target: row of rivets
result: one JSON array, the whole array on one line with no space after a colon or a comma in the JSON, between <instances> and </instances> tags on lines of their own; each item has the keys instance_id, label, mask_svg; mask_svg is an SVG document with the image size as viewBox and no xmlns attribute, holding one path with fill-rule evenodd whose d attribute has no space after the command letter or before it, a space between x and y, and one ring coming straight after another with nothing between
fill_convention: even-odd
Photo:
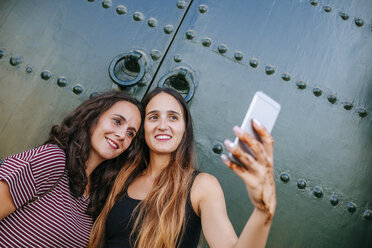
<instances>
[{"instance_id":1,"label":"row of rivets","mask_svg":"<svg viewBox=\"0 0 372 248\"><path fill-rule=\"evenodd\" d=\"M277 71L273 65L265 65L265 73L268 75L272 75ZM356 111L360 117L365 117L368 113L366 107L357 107ZM225 54L228 50L228 46L222 43L217 46L217 51L221 54ZM301 90L307 89L307 83L301 79L296 82L296 87ZM186 39L191 40L195 39L196 34L194 30L189 30L185 32ZM201 39L202 46L206 47L210 47L212 43L211 38L205 37ZM345 101L341 103L341 104L345 110L351 110L354 106L351 101ZM337 97L333 94L329 93L326 97L329 103L334 104L337 102ZM240 51L236 51L234 54L234 59L239 62L243 60L244 54ZM251 58L249 61L249 65L253 68L257 68L260 62L255 58ZM312 91L314 96L318 97L323 94L322 90L318 87L314 87ZM286 72L281 75L282 80L287 82L291 80L290 74Z\"/></svg>"},{"instance_id":2,"label":"row of rivets","mask_svg":"<svg viewBox=\"0 0 372 248\"><path fill-rule=\"evenodd\" d=\"M358 27L361 27L365 24L364 23L363 19L359 18L356 17L354 20L355 25ZM342 20L347 21L349 19L349 15L347 13L343 12L339 12L339 16L340 16ZM332 7L328 5L324 5L326 6L323 6L323 10L327 13L330 13L332 11ZM309 1L312 6L318 6L319 2L318 0L311 0ZM371 30L372 32L372 29Z\"/></svg>"},{"instance_id":3,"label":"row of rivets","mask_svg":"<svg viewBox=\"0 0 372 248\"><path fill-rule=\"evenodd\" d=\"M313 195L318 198L322 198L324 194L324 189L320 186L315 186L312 190ZM353 202L348 202L346 206L346 208L350 213L354 213L357 209L357 205ZM285 172L281 172L280 175L280 179L283 183L287 183L290 181L290 177L289 173ZM336 206L339 202L339 200L338 196L334 193L333 192L329 199L332 206ZM297 187L301 190L306 188L307 182L306 184L306 180L302 179L298 179L297 182ZM363 216L366 220L372 219L372 210L368 209L364 211ZM217 144L213 147L213 151L215 151Z\"/></svg>"},{"instance_id":4,"label":"row of rivets","mask_svg":"<svg viewBox=\"0 0 372 248\"><path fill-rule=\"evenodd\" d=\"M23 56L19 55L15 55L10 58L10 61L9 61L12 66L16 66L22 63L23 61ZM52 73L50 71L46 70L43 70L40 75L43 80L48 80L52 77ZM67 84L67 80L65 77L61 77L57 79L57 85L61 87L65 87ZM73 87L72 91L76 94L80 94L83 92L83 88L81 85L77 85ZM28 73L32 73L33 70L31 66L27 64L26 68L26 72ZM2 50L1 49L2 53L0 52L1 55L0 60L5 54L6 53Z\"/></svg>"},{"instance_id":5,"label":"row of rivets","mask_svg":"<svg viewBox=\"0 0 372 248\"><path fill-rule=\"evenodd\" d=\"M122 15L127 14L128 11L125 5L118 5L116 9L117 14ZM132 16L134 21L144 21L144 16L142 12L136 11ZM155 18L151 17L150 17L147 22L148 26L151 27L157 27L158 23L158 22ZM169 25L164 26L164 29L163 29L166 34L170 34L174 31L174 27L173 26L168 24ZM102 6L107 9L112 7L112 0L105 0L103 1L102 2ZM181 9L185 8L188 4L184 1L178 1L177 3L177 7ZM201 13L205 13L207 8L206 6L202 6L201 5L200 10ZM94 0L93 0L89 0L87 1L94 2Z\"/></svg>"}]
</instances>

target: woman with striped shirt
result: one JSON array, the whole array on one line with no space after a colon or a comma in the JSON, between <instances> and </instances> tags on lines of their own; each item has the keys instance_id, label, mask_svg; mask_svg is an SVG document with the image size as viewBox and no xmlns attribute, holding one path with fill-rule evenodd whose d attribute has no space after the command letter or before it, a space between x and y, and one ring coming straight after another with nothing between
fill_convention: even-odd
<instances>
[{"instance_id":1,"label":"woman with striped shirt","mask_svg":"<svg viewBox=\"0 0 372 248\"><path fill-rule=\"evenodd\" d=\"M121 92L108 92L88 100L84 102L65 118L61 124L52 128L48 140L41 146L6 158L0 167L0 247L85 247L89 240L89 235L93 219L97 217L103 205L114 178L124 162L134 159L136 152L142 148L138 138L143 118L142 108L137 100Z\"/></svg>"}]
</instances>

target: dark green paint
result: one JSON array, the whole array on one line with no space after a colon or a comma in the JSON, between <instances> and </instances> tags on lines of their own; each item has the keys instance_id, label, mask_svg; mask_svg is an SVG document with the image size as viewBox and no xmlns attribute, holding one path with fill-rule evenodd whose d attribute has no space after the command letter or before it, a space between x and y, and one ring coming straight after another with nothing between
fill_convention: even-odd
<instances>
[{"instance_id":1,"label":"dark green paint","mask_svg":"<svg viewBox=\"0 0 372 248\"><path fill-rule=\"evenodd\" d=\"M164 0L154 1L137 0L123 2L125 6L116 1L1 0L0 5L0 124L0 158L40 144L46 137L51 125L57 123L79 103L90 96L109 89L121 89L141 99L148 90L162 84L179 90L185 97L192 92L189 103L194 120L198 162L202 170L215 175L224 189L229 217L239 234L253 209L243 183L220 161L220 153L226 152L221 145L226 138L233 139L232 126L240 124L255 92L260 89L282 104L282 110L272 133L275 140L275 176L277 187L278 205L267 247L372 247L372 152L372 122L369 110L372 106L372 34L371 30L372 2L368 0L353 1L347 0L320 1L316 0L253 0L249 1L219 0L179 1ZM113 73L126 82L136 78L144 67L143 77L136 85L120 87L110 79L109 66L115 57L135 50L141 51L141 59L137 60L133 56L118 62ZM51 75L47 82L40 77L42 71L49 71ZM138 61L143 59L143 67Z\"/></svg>"}]
</instances>

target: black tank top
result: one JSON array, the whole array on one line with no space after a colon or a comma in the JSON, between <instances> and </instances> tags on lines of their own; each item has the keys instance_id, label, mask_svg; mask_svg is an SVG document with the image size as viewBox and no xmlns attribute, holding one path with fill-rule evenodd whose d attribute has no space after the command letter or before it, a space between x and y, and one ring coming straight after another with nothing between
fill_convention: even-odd
<instances>
[{"instance_id":1,"label":"black tank top","mask_svg":"<svg viewBox=\"0 0 372 248\"><path fill-rule=\"evenodd\" d=\"M126 195L114 205L111 211L108 216L106 226L106 233L105 248L131 248L130 245L129 239L133 226L133 219L131 222L130 220L132 213L135 208L141 201L141 200L134 199L129 197L127 193ZM196 248L198 244L200 238L201 228L201 221L199 216L197 216L192 207L190 196L191 189L189 192L186 207L186 226L181 243L179 247L182 248ZM192 184L197 174L199 174L199 171L194 171L192 179Z\"/></svg>"}]
</instances>

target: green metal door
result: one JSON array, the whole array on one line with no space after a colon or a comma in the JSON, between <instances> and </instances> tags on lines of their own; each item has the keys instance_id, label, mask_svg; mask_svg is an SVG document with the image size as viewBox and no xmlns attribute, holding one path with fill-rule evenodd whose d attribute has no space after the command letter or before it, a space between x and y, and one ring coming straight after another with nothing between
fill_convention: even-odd
<instances>
[{"instance_id":1,"label":"green metal door","mask_svg":"<svg viewBox=\"0 0 372 248\"><path fill-rule=\"evenodd\" d=\"M183 1L179 3L167 0L152 1L140 0L133 1L55 0L0 0L0 115L0 156L4 157L39 144L45 139L52 124L57 123L83 100L98 92L119 87L140 99L147 90L164 54L168 47L188 7L188 3Z\"/></svg>"},{"instance_id":2,"label":"green metal door","mask_svg":"<svg viewBox=\"0 0 372 248\"><path fill-rule=\"evenodd\" d=\"M252 0L248 1L226 0L214 1L210 0L198 1L194 0L158 72L154 82L164 83L164 75L170 75L170 79L165 80L169 85L186 92L194 86L186 80L181 83L184 73L175 77L180 68L190 68L188 73L195 78L196 90L190 104L195 125L199 166L204 170L216 175L223 186L230 218L236 229L240 233L252 210L244 185L239 180L220 160L223 140L227 138L233 139L232 127L240 124L255 92L261 90L271 96L283 106L272 134L275 140L275 173L277 188L278 205L267 247L372 247L372 222L371 218L372 200L372 130L371 115L368 111L372 105L372 30L371 26L372 4L371 0L359 1L310 1L290 0L272 1Z\"/></svg>"},{"instance_id":3,"label":"green metal door","mask_svg":"<svg viewBox=\"0 0 372 248\"><path fill-rule=\"evenodd\" d=\"M229 216L237 232L241 231L252 210L245 187L234 174L224 167L219 157L224 151L222 143L225 138L233 139L232 126L240 124L255 92L260 89L281 103L282 109L272 133L275 139L275 174L277 189L278 205L267 247L372 247L372 127L370 108L372 103L372 2L368 0L352 1L336 0L261 0L239 1L235 0L173 1L90 1L86 0L44 1L2 1L0 5L0 134L0 157L5 156L40 143L46 136L45 132L83 99L95 92L118 87L140 98L151 88L161 85L177 89L188 98L194 119L199 167L217 177L221 183L225 193ZM135 82L143 73L143 78L132 86L118 86L117 78L125 82ZM115 64L118 55L126 57L109 72L110 65ZM66 80L58 80L62 75Z\"/></svg>"}]
</instances>

